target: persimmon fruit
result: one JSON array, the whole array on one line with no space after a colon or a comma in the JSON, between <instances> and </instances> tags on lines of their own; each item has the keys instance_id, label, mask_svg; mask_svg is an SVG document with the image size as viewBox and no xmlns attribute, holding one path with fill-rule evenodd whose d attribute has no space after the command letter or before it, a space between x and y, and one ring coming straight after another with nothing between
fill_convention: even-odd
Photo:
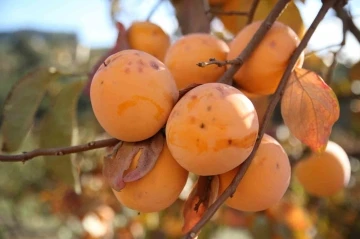
<instances>
[{"instance_id":1,"label":"persimmon fruit","mask_svg":"<svg viewBox=\"0 0 360 239\"><path fill-rule=\"evenodd\" d=\"M127 31L127 38L130 48L146 52L156 57L161 61L163 61L165 56L166 52L170 45L170 38L168 34L164 32L164 30L158 25L148 21L134 21L131 25Z\"/></svg>"},{"instance_id":2,"label":"persimmon fruit","mask_svg":"<svg viewBox=\"0 0 360 239\"><path fill-rule=\"evenodd\" d=\"M165 142L164 146L153 169L143 177L133 182L127 182L124 188L120 192L113 190L113 192L121 204L134 210L145 213L161 211L173 204L177 199L182 191L186 183L188 175L188 172L178 164L171 154ZM125 173L132 170L136 167L139 157L142 152L141 150L133 160L129 168Z\"/></svg>"},{"instance_id":3,"label":"persimmon fruit","mask_svg":"<svg viewBox=\"0 0 360 239\"><path fill-rule=\"evenodd\" d=\"M226 205L237 210L253 212L260 211L267 209L279 202L284 195L290 183L291 169L288 157L286 153L278 141L265 133L257 152L245 174L238 186L233 196L225 201ZM222 192L228 187L238 171L240 167L236 167L235 169L219 175L220 185L220 192Z\"/></svg>"},{"instance_id":4,"label":"persimmon fruit","mask_svg":"<svg viewBox=\"0 0 360 239\"><path fill-rule=\"evenodd\" d=\"M195 174L204 176L224 173L234 168L242 163L250 153L254 145L259 128L258 118L254 107L250 100L240 91L234 87L220 83L208 83L199 86L191 90L179 100L173 109L168 119L166 127L166 138L170 151L179 164L189 171Z\"/></svg>"},{"instance_id":5,"label":"persimmon fruit","mask_svg":"<svg viewBox=\"0 0 360 239\"><path fill-rule=\"evenodd\" d=\"M211 58L214 58L218 60L226 60L226 56L229 50L227 43L213 35L206 33L193 33L184 36L179 39L170 46L166 54L164 62L174 77L178 88L180 90L194 83L200 84L214 82L226 71L226 67L219 67L215 65L211 65L204 67L199 67L196 63L207 61Z\"/></svg>"},{"instance_id":6,"label":"persimmon fruit","mask_svg":"<svg viewBox=\"0 0 360 239\"><path fill-rule=\"evenodd\" d=\"M286 25L280 22L274 22L274 23L267 33L264 38L248 59L244 63L234 76L234 79L238 86L250 93L262 95L269 95L274 93L289 62L289 60L293 52L299 44L300 40L294 31ZM227 56L228 60L236 58L244 49L248 44L262 23L262 21L256 21L247 26L240 31L230 43L230 50ZM304 58L304 53L302 53L299 58L295 66L300 68L303 64Z\"/></svg>"},{"instance_id":7,"label":"persimmon fruit","mask_svg":"<svg viewBox=\"0 0 360 239\"><path fill-rule=\"evenodd\" d=\"M303 187L306 192L314 196L321 197L326 197L334 195L339 192L349 183L351 171L351 168L348 156L342 147L333 141L329 141L323 153L313 153L306 158L298 162L295 166L294 173L299 182Z\"/></svg>"},{"instance_id":8,"label":"persimmon fruit","mask_svg":"<svg viewBox=\"0 0 360 239\"><path fill-rule=\"evenodd\" d=\"M151 137L157 133L165 124L170 113L178 98L179 94L174 80L171 74L165 65L155 57L145 52L136 50L124 50L110 56L105 61L99 68L94 76L90 90L90 96L93 112L99 123L108 134L120 140L131 142L141 141Z\"/></svg>"}]
</instances>

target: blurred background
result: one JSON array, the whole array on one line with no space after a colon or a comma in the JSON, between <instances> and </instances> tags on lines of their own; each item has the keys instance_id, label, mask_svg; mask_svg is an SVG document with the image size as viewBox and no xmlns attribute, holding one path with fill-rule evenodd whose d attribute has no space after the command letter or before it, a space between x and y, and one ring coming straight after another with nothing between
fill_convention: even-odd
<instances>
[{"instance_id":1,"label":"blurred background","mask_svg":"<svg viewBox=\"0 0 360 239\"><path fill-rule=\"evenodd\" d=\"M10 153L19 153L43 146L51 147L77 144L108 137L97 123L92 113L88 95L81 87L65 87L75 78L87 78L94 67L116 43L119 31L115 23L120 21L127 30L134 21L146 21L152 11L149 21L159 25L174 41L183 34L178 19L180 1L138 0L51 0L0 0L0 108L2 112L5 100L13 85L36 68L53 66L65 73L61 80L50 84L37 112L31 129L17 149ZM159 213L140 214L119 204L102 178L102 159L106 149L101 149L55 158L38 157L25 163L0 163L0 238L53 238L66 239L79 238L83 239L112 238L181 238L182 217L181 208L194 183L190 179L179 199L168 209ZM261 239L290 238L302 239L311 238L328 238L333 239L360 238L360 161L360 44L351 32L346 34L346 44L337 52L343 39L341 20L332 9L319 26L309 43L304 68L314 70L325 79L331 79L330 85L338 96L341 109L341 115L333 130L331 138L346 150L351 161L352 175L348 187L335 196L321 199L307 195L297 181L293 180L289 189L281 203L275 207L260 213L242 213L223 206L205 228L198 238L257 238ZM289 131L282 121L278 107L267 132L280 141L294 163L305 155L305 148ZM297 25L299 36L308 28L321 6L321 0L293 1L300 18L286 9L282 20ZM229 42L233 33L237 31L222 16L211 21L211 32ZM360 28L360 1L349 0L346 7L355 24ZM255 98L258 109L265 109L269 99L265 97ZM263 11L267 13L271 10L270 4ZM32 103L23 104L21 111ZM55 118L60 118L64 121L60 123ZM72 100L66 101L70 93ZM55 104L58 109L50 110Z\"/></svg>"}]
</instances>

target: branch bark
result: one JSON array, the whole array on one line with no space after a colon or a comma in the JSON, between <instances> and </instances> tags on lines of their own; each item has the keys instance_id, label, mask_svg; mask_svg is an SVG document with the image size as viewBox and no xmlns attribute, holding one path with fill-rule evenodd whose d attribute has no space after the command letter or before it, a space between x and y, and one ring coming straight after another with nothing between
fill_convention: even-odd
<instances>
[{"instance_id":1,"label":"branch bark","mask_svg":"<svg viewBox=\"0 0 360 239\"><path fill-rule=\"evenodd\" d=\"M335 10L337 15L343 22L343 23L347 25L349 31L355 36L359 43L360 41L360 31L355 24L351 16L345 11L343 7L339 5L340 6L335 7Z\"/></svg>"},{"instance_id":2,"label":"branch bark","mask_svg":"<svg viewBox=\"0 0 360 239\"><path fill-rule=\"evenodd\" d=\"M228 62L233 65L226 71L218 81L218 82L227 84L231 84L232 78L235 74L240 68L243 64L245 60L249 58L251 54L260 43L266 34L278 17L283 10L290 1L291 0L280 0L274 7L273 9L264 21L247 46L241 53L238 57Z\"/></svg>"},{"instance_id":3,"label":"branch bark","mask_svg":"<svg viewBox=\"0 0 360 239\"><path fill-rule=\"evenodd\" d=\"M0 162L25 162L33 158L40 156L60 156L75 153L87 151L95 149L102 148L115 145L119 142L119 140L114 138L109 139L94 141L85 144L67 147L50 148L42 149L38 149L28 152L24 152L23 154L13 155L0 155Z\"/></svg>"},{"instance_id":4,"label":"branch bark","mask_svg":"<svg viewBox=\"0 0 360 239\"><path fill-rule=\"evenodd\" d=\"M297 60L307 45L310 39L318 25L324 17L329 9L335 4L337 0L330 0L323 4L323 5L313 22L298 46L290 58L289 63L284 73L277 89L272 98L268 107L265 115L261 124L257 140L251 153L242 165L233 180L229 186L218 198L205 212L200 220L184 238L192 239L211 218L223 203L235 192L238 185L245 174L253 159L259 146L266 129L268 123L271 115L282 96L286 85L293 68L295 65ZM285 1L279 1L277 6L281 4L281 2L287 2ZM271 19L273 18L268 17L267 20ZM262 24L268 26L268 24ZM261 30L259 28L258 32ZM275 11L275 7L273 11Z\"/></svg>"}]
</instances>

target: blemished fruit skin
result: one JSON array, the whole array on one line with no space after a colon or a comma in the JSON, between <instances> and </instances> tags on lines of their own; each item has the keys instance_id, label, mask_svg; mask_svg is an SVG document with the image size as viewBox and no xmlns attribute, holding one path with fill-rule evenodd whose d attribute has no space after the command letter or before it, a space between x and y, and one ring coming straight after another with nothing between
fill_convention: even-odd
<instances>
[{"instance_id":1,"label":"blemished fruit skin","mask_svg":"<svg viewBox=\"0 0 360 239\"><path fill-rule=\"evenodd\" d=\"M179 90L183 89L194 83L203 84L217 81L222 74L226 71L226 67L219 67L215 65L209 65L205 67L199 67L196 63L207 61L211 58L222 61L222 60L226 60L226 56L229 51L228 45L222 40L210 34L204 33L193 33L184 36L179 39L170 46L166 54L164 62L171 72L174 77L176 83Z\"/></svg>"},{"instance_id":2,"label":"blemished fruit skin","mask_svg":"<svg viewBox=\"0 0 360 239\"><path fill-rule=\"evenodd\" d=\"M185 186L187 179L189 173L178 164L171 154L165 142L164 147L153 169L142 178L136 181L126 183L125 187L119 192L113 190L113 192L120 203L127 207L137 211L145 213L161 211L168 207L176 201ZM129 170L133 170L136 166L139 157L141 153L141 150L135 157L130 166ZM124 175L126 175L126 171Z\"/></svg>"},{"instance_id":3,"label":"blemished fruit skin","mask_svg":"<svg viewBox=\"0 0 360 239\"><path fill-rule=\"evenodd\" d=\"M233 196L225 202L226 205L237 210L253 212L260 211L267 209L279 202L284 195L290 184L291 172L290 162L286 153L280 143L272 137L266 134L265 133L257 152L245 174L238 186ZM223 192L229 185L239 170L239 167L236 168L228 172L219 175L220 187L219 192Z\"/></svg>"},{"instance_id":4,"label":"blemished fruit skin","mask_svg":"<svg viewBox=\"0 0 360 239\"><path fill-rule=\"evenodd\" d=\"M241 164L251 152L255 142L259 128L259 124L256 111L250 100L240 91L234 87L220 83L208 83L199 86L193 89L180 99L173 109L168 119L166 127L166 138L168 145L170 151L179 164L187 170L195 174L204 176L211 175L216 175L230 170Z\"/></svg>"},{"instance_id":5,"label":"blemished fruit skin","mask_svg":"<svg viewBox=\"0 0 360 239\"><path fill-rule=\"evenodd\" d=\"M148 53L156 57L161 61L163 61L167 50L171 44L169 36L165 33L161 27L153 23L146 21L134 21L127 31L127 37L129 45L132 49L140 50Z\"/></svg>"},{"instance_id":6,"label":"blemished fruit skin","mask_svg":"<svg viewBox=\"0 0 360 239\"><path fill-rule=\"evenodd\" d=\"M248 59L244 63L240 70L234 75L234 79L238 86L250 93L262 95L269 95L274 93L288 64L291 56L299 44L300 40L294 31L290 27L279 22L274 22L274 23L261 42ZM236 58L244 49L250 41L262 23L262 21L257 21L248 25L240 31L230 43L230 50L227 56L228 60ZM300 67L303 65L304 57L304 53L302 53L297 62L295 67Z\"/></svg>"},{"instance_id":7,"label":"blemished fruit skin","mask_svg":"<svg viewBox=\"0 0 360 239\"><path fill-rule=\"evenodd\" d=\"M308 157L298 162L295 166L295 176L303 187L306 192L314 196L321 197L326 197L334 195L342 190L349 183L351 171L351 167L349 159L343 148L333 141L329 141L324 152L319 154L313 153Z\"/></svg>"},{"instance_id":8,"label":"blemished fruit skin","mask_svg":"<svg viewBox=\"0 0 360 239\"><path fill-rule=\"evenodd\" d=\"M123 141L132 142L144 140L151 137L157 133L165 124L169 115L179 96L173 77L165 65L155 57L147 53L136 50L125 50L109 56L99 68L93 78L90 90L90 96L93 112L99 123L109 135Z\"/></svg>"}]
</instances>

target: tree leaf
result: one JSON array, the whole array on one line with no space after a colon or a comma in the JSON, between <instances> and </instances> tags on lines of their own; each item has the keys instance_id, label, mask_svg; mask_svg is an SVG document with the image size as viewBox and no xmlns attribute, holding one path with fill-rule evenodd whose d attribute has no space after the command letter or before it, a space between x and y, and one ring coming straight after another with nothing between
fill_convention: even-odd
<instances>
[{"instance_id":1,"label":"tree leaf","mask_svg":"<svg viewBox=\"0 0 360 239\"><path fill-rule=\"evenodd\" d=\"M58 94L52 99L52 105L44 117L40 125L39 131L40 137L39 142L39 146L43 148L54 147L64 147L73 145L76 138L76 126L77 122L76 113L78 100L81 92L85 84L85 81L79 79L65 84ZM57 178L71 185L74 183L74 178L72 174L72 168L71 155L66 155L62 156L44 156L45 164L49 172Z\"/></svg>"},{"instance_id":2,"label":"tree leaf","mask_svg":"<svg viewBox=\"0 0 360 239\"><path fill-rule=\"evenodd\" d=\"M281 112L285 123L289 128L292 134L313 150L320 152L324 150L332 130L334 123L338 120L340 112L338 100L332 89L325 83L321 77L314 72L301 68L296 68L291 75L283 96L281 103Z\"/></svg>"},{"instance_id":3,"label":"tree leaf","mask_svg":"<svg viewBox=\"0 0 360 239\"><path fill-rule=\"evenodd\" d=\"M184 220L184 224L182 230L183 233L188 233L192 228L199 221L206 210L213 202L217 199L219 190L219 178L216 174L215 176L200 176L197 181L187 199L184 204L183 213Z\"/></svg>"},{"instance_id":4,"label":"tree leaf","mask_svg":"<svg viewBox=\"0 0 360 239\"><path fill-rule=\"evenodd\" d=\"M27 74L14 85L8 95L4 105L3 114L3 123L1 129L2 137L3 135L2 151L7 152L13 152L18 150L32 125L35 114L43 98L49 84L52 80L56 79L59 75L55 69L56 68L39 68Z\"/></svg>"}]
</instances>

